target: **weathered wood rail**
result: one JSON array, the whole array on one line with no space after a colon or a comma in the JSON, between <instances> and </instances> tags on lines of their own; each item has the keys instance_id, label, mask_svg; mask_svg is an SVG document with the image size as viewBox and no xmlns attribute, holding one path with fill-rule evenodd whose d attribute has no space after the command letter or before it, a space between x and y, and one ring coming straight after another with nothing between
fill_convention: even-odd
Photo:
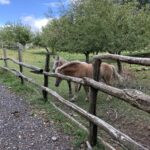
<instances>
[{"instance_id":1,"label":"weathered wood rail","mask_svg":"<svg viewBox=\"0 0 150 150\"><path fill-rule=\"evenodd\" d=\"M56 73L58 74L53 73L43 72L43 74L45 74L51 77L59 77L65 80L71 81L77 83L84 85L92 86L94 88L112 96L114 96L118 98L127 102L133 106L137 108L147 112L150 113L150 96L143 93L143 92L133 89L121 89L107 85L101 82L97 82L94 80L86 77L82 79L80 78L78 78L67 76L60 74Z\"/></svg>"},{"instance_id":2,"label":"weathered wood rail","mask_svg":"<svg viewBox=\"0 0 150 150\"><path fill-rule=\"evenodd\" d=\"M48 73L49 69L50 53L46 54L45 68L44 70L38 67L23 63L22 59L18 61L12 58L7 57L6 50L4 50L4 54L2 58L0 58L0 60L4 60L4 67L2 66L0 67L12 73L21 78L21 80L25 80L32 83L36 85L44 91L43 95L46 100L47 100L47 94L49 94L54 97L58 101L67 106L73 110L78 113L89 121L90 125L89 131L70 116L63 111L54 104L53 105L54 107L65 115L83 129L89 133L89 141L92 146L96 146L95 145L97 141L97 127L99 127L105 131L114 139L129 149L134 150L147 150L150 148L147 148L138 143L131 138L104 121L96 116L96 107L97 91L99 90L103 92L116 97L127 102L133 106L144 111L148 113L150 113L150 96L145 94L140 91L132 89L120 89L110 86L107 85L101 82L97 82L99 79L99 69L98 69L101 64L102 59L109 59L120 60L124 62L143 65L150 66L150 59L144 58L135 58L124 56L112 55L108 54L110 55L95 56L93 66L94 70L93 75L94 79L84 78L84 79L67 76L60 74ZM48 88L48 77L59 77L65 80L78 83L84 85L88 85L91 89L89 108L90 108L90 112L88 112L79 107L73 103L70 102L62 97L56 92ZM38 73L44 75L44 86L37 83L34 80L23 75L23 69L20 69L20 71L18 71L14 69L9 69L8 66L7 61L10 61L22 67L27 67L25 68L31 69L32 72ZM106 142L101 138L99 136L98 140L99 138L104 145L105 145L106 149L110 149L113 150L116 148L113 148L110 144Z\"/></svg>"},{"instance_id":3,"label":"weathered wood rail","mask_svg":"<svg viewBox=\"0 0 150 150\"><path fill-rule=\"evenodd\" d=\"M100 59L108 59L115 60L119 60L123 62L125 62L131 64L135 64L147 66L150 66L150 58L146 58L134 57L126 56L118 55L114 54L116 55L112 54L103 54L105 55L96 56L93 58L97 60Z\"/></svg>"}]
</instances>

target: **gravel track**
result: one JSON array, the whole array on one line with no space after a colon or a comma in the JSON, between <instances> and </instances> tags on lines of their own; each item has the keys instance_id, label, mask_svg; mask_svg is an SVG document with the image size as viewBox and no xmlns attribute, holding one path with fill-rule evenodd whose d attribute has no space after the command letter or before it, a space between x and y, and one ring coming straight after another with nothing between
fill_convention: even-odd
<instances>
[{"instance_id":1,"label":"gravel track","mask_svg":"<svg viewBox=\"0 0 150 150\"><path fill-rule=\"evenodd\" d=\"M0 150L71 150L70 138L66 135L57 130L53 123L46 124L43 120L43 119L37 116L33 116L32 112L30 108L26 102L21 99L23 98L21 98L2 85L0 83Z\"/></svg>"}]
</instances>

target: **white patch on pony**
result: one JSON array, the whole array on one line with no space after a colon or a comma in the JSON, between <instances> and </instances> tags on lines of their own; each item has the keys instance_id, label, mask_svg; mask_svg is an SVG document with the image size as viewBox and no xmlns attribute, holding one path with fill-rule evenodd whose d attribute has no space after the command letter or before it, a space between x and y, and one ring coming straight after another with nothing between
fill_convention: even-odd
<instances>
[{"instance_id":1,"label":"white patch on pony","mask_svg":"<svg viewBox=\"0 0 150 150\"><path fill-rule=\"evenodd\" d=\"M57 67L55 71L55 73L60 73L58 72L60 67Z\"/></svg>"}]
</instances>

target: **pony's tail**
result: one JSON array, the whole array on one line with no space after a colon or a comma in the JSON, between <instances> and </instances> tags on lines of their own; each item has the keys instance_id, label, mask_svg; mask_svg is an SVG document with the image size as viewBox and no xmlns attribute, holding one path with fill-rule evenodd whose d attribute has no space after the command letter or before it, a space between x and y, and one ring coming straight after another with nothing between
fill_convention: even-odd
<instances>
[{"instance_id":1,"label":"pony's tail","mask_svg":"<svg viewBox=\"0 0 150 150\"><path fill-rule=\"evenodd\" d=\"M113 72L113 77L119 81L119 83L122 83L123 82L123 78L117 71L115 67L116 66L112 66Z\"/></svg>"}]
</instances>

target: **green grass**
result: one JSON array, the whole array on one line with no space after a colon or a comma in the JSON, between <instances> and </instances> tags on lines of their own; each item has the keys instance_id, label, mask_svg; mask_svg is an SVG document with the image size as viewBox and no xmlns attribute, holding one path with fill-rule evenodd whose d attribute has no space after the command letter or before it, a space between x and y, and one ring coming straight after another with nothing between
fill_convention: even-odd
<instances>
[{"instance_id":1,"label":"green grass","mask_svg":"<svg viewBox=\"0 0 150 150\"><path fill-rule=\"evenodd\" d=\"M53 119L58 127L62 128L64 132L72 136L74 140L73 141L74 146L79 148L79 147L83 141L87 140L87 134L78 128L61 114L53 108L49 102L45 103L42 97L41 92L39 92L38 88L30 84L26 83L22 86L18 78L6 72L2 71L0 73L0 82L6 85L16 92L22 95L26 95L27 102L33 107L33 115L36 114L43 115L44 111L44 118L47 118L49 120ZM146 125L150 124L150 115L133 107L119 99L115 98L109 101L106 101L107 95L101 92L98 93L97 108L97 115L118 129L122 130L126 129L127 123L134 123L138 124L138 122L142 123ZM127 69L132 70L132 74L135 75L133 79L125 81L122 88L134 88L142 91L150 95L150 71L146 71L136 72L136 68L142 67L137 65L132 65L130 68L129 65L124 65ZM34 65L38 67L43 68L45 63L45 50L41 49L30 49L32 50L27 50L23 52L23 62ZM49 87L54 90L58 92L64 98L68 99L68 87L66 81L62 81L61 85L57 88L54 86L55 80L54 78L49 78ZM88 111L89 107L89 103L84 101L85 95L83 88L82 88L80 93L79 98L75 103L82 108ZM70 54L63 52L59 55L68 60L79 60L84 61L85 58L84 55L78 54ZM43 76L34 74L29 71L29 69L24 69L24 74L29 77L34 79L38 84L43 84ZM17 52L9 50L7 55L12 58L18 59ZM84 119L78 115L74 117L81 122L88 128L88 122ZM58 105L68 113L72 111L61 104L57 102L57 106ZM14 63L8 63L9 68L13 68L18 69L18 66L13 64ZM51 62L50 66L52 67L53 63L53 57L51 57ZM94 149L104 149L99 145ZM54 101L54 99L49 96L49 101ZM100 135L103 135L105 139L105 133L100 133ZM0 51L0 57L2 57L2 51ZM0 65L3 65L3 62L1 60ZM115 118L117 114L117 120ZM92 59L92 54L91 57Z\"/></svg>"},{"instance_id":2,"label":"green grass","mask_svg":"<svg viewBox=\"0 0 150 150\"><path fill-rule=\"evenodd\" d=\"M73 138L72 143L74 146L74 147L78 148L82 142L86 139L87 135L84 131L80 129L66 118L54 108L53 107L49 102L49 101L45 103L43 97L42 99L41 90L39 93L39 90L34 85L27 83L27 82L23 85L20 84L20 80L13 75L8 72L0 70L0 83L2 83L8 87L9 89L23 97L25 97L24 100L28 103L29 103L32 108L32 115L38 115L42 116L45 120L54 120L56 126L60 129L66 134L70 135ZM49 100L52 100L50 97Z\"/></svg>"}]
</instances>

